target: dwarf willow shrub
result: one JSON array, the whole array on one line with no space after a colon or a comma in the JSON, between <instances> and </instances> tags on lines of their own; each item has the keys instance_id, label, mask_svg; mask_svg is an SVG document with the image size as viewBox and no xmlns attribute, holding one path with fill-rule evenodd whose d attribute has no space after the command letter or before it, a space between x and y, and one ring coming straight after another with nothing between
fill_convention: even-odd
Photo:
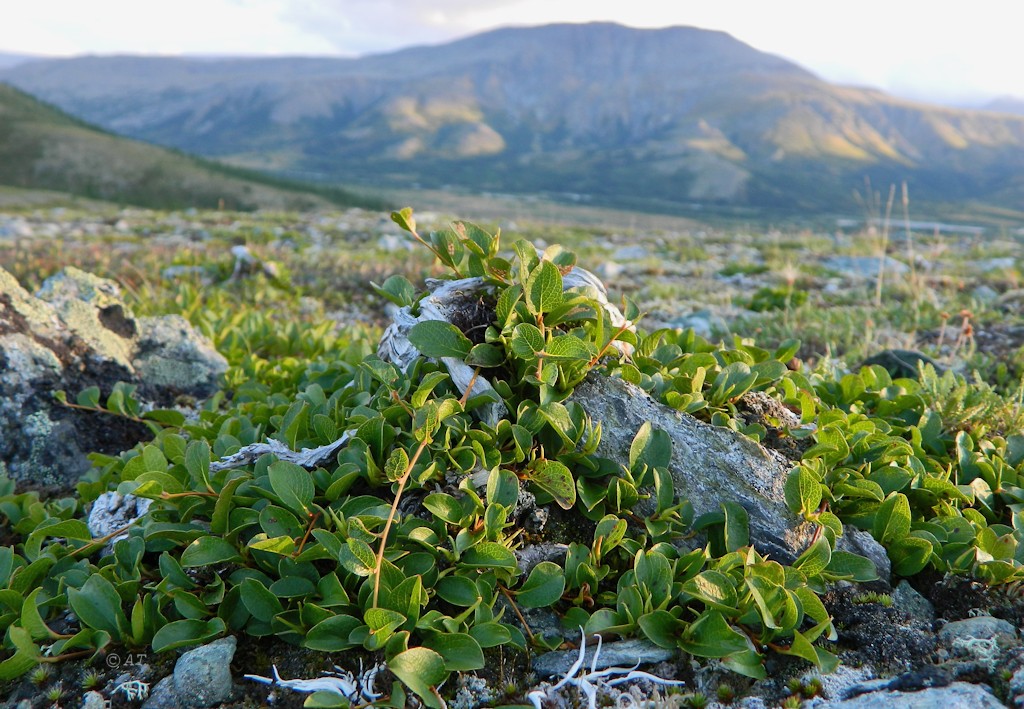
<instances>
[{"instance_id":1,"label":"dwarf willow shrub","mask_svg":"<svg viewBox=\"0 0 1024 709\"><path fill-rule=\"evenodd\" d=\"M420 323L409 334L423 355L402 371L372 354L372 338L358 329L339 337L328 328L296 329L255 308L232 311L218 295L181 292L193 321L205 322L232 363L224 390L190 420L175 411L142 412L130 389L80 392L76 405L149 421L153 439L117 456L94 456L95 470L78 485L80 499L42 500L5 482L0 494L5 533L17 541L0 549L0 625L4 632L0 679L14 678L43 663L96 655L116 646L165 652L225 635L274 636L314 651L375 653L399 681L382 705L401 706L405 686L430 706L441 706L437 689L452 672L482 669L490 650L502 645L528 653L558 646L580 632L643 636L663 647L720 660L737 672L763 678L765 652L788 653L829 671L838 660L816 641L838 637L819 595L830 581L876 577L868 560L833 548L846 523L869 530L890 550L897 574L914 574L926 565L1000 582L1023 578L1020 540L1024 436L1008 431L985 438L969 404L949 423L928 381L892 380L877 366L841 376L788 370L797 342L769 353L744 340L716 346L685 330L638 334L612 324L608 313L586 289L562 289L575 257L555 247L540 254L525 241L502 253L498 236L466 223L421 238L408 209L392 216L457 277L480 277L492 295L493 316L474 340L449 323ZM668 436L646 424L635 435L626 465L595 456L601 428L569 396L588 373L627 379L670 406L761 439L772 422L745 426L736 415L744 393L761 391L799 413L800 424L778 434L809 439L786 484L791 509L821 526L814 542L790 567L764 557L751 546L745 510L724 496L719 512L697 518L671 485ZM523 490L580 518L563 566L544 561L524 574L514 552L526 542L516 516ZM152 499L151 509L104 552L112 537L93 540L82 519L84 506L108 489ZM241 468L210 463L270 437L296 450L329 444L344 436L348 442L312 471L268 454ZM494 395L468 396L456 388L439 358L456 356L492 382ZM522 608L550 608L562 619L562 632L545 636L514 620ZM416 306L420 290L404 278L392 277L377 290L400 305ZM491 427L475 414L498 397L510 414ZM76 619L69 633L56 633L53 620L70 608ZM643 518L634 511L640 498L653 498L653 511ZM685 542L700 532L708 543L692 550ZM634 321L640 314L627 302L625 316Z\"/></svg>"}]
</instances>

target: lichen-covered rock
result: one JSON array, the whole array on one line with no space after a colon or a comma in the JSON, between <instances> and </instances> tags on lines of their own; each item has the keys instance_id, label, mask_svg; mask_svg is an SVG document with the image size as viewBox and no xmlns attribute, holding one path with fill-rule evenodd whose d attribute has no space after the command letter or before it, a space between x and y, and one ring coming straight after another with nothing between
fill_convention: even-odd
<instances>
[{"instance_id":1,"label":"lichen-covered rock","mask_svg":"<svg viewBox=\"0 0 1024 709\"><path fill-rule=\"evenodd\" d=\"M198 399L212 394L227 362L179 316L136 319L114 282L68 267L45 282L36 297L30 294L8 273L0 268L0 471L23 484L68 486L90 467L86 454L93 451L113 453L129 448L149 433L146 427L130 420L80 411L60 405L54 398L54 391L65 390L70 400L87 387L99 386L102 401L118 381L136 385L144 403L166 406L182 395Z\"/></svg>"},{"instance_id":2,"label":"lichen-covered rock","mask_svg":"<svg viewBox=\"0 0 1024 709\"><path fill-rule=\"evenodd\" d=\"M778 561L793 561L810 542L814 526L801 520L788 509L783 493L789 465L782 456L761 446L753 440L726 428L713 426L656 402L640 388L618 379L591 376L576 389L569 399L581 405L602 428L602 437L596 453L615 460L627 461L632 439L645 421L666 432L672 441L672 459L669 467L678 493L693 505L696 515L720 511L720 502L731 501L739 504L748 512L752 544Z\"/></svg>"},{"instance_id":3,"label":"lichen-covered rock","mask_svg":"<svg viewBox=\"0 0 1024 709\"><path fill-rule=\"evenodd\" d=\"M865 694L849 699L835 702L815 702L810 705L815 709L999 709L1005 705L997 699L986 686L961 682L955 682L945 687L932 687L916 691L878 691Z\"/></svg>"}]
</instances>

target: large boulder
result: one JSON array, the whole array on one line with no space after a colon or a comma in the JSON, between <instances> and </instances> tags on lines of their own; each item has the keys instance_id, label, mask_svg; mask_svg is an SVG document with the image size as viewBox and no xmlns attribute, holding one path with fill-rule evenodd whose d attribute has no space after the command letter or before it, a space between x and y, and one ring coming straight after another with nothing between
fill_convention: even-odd
<instances>
[{"instance_id":1,"label":"large boulder","mask_svg":"<svg viewBox=\"0 0 1024 709\"><path fill-rule=\"evenodd\" d=\"M637 431L646 422L667 433L672 443L672 458L669 467L677 492L691 503L697 515L719 511L721 502L730 501L740 504L748 513L751 541L759 551L780 562L793 562L812 540L816 527L792 513L785 502L784 485L791 465L784 456L731 429L711 425L659 403L638 387L619 379L591 376L573 392L570 400L580 404L602 428L602 437L596 453L622 463L628 461L630 445ZM873 560L882 580L888 579L888 561L884 549L868 535L849 530L839 541L839 548L867 556Z\"/></svg>"},{"instance_id":2,"label":"large boulder","mask_svg":"<svg viewBox=\"0 0 1024 709\"><path fill-rule=\"evenodd\" d=\"M53 392L64 389L72 401L79 391L97 385L105 398L118 381L136 385L139 398L149 406L171 406L182 396L195 400L214 394L227 365L225 359L183 319L177 316L135 318L114 282L69 267L46 281L35 297L26 291L12 275L0 268L0 471L23 484L68 486L90 468L85 454L94 451L115 453L130 447L149 434L144 426L124 418L79 411L57 403Z\"/></svg>"}]
</instances>

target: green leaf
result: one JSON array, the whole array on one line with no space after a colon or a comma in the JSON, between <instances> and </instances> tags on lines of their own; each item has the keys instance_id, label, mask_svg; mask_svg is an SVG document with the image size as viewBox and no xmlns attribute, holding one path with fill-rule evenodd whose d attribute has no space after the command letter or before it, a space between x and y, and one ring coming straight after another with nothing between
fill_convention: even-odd
<instances>
[{"instance_id":1,"label":"green leaf","mask_svg":"<svg viewBox=\"0 0 1024 709\"><path fill-rule=\"evenodd\" d=\"M530 573L528 578L518 590L516 598L520 606L527 608L537 608L550 606L560 599L565 589L565 579L564 570L553 562L545 561L538 563Z\"/></svg>"},{"instance_id":2,"label":"green leaf","mask_svg":"<svg viewBox=\"0 0 1024 709\"><path fill-rule=\"evenodd\" d=\"M793 564L793 567L799 570L809 577L816 576L826 569L831 560L831 546L825 536L821 534L800 556Z\"/></svg>"},{"instance_id":3,"label":"green leaf","mask_svg":"<svg viewBox=\"0 0 1024 709\"><path fill-rule=\"evenodd\" d=\"M813 664L817 664L818 657L812 644L798 631L794 629L792 641L788 649L779 648L780 653L799 657Z\"/></svg>"},{"instance_id":4,"label":"green leaf","mask_svg":"<svg viewBox=\"0 0 1024 709\"><path fill-rule=\"evenodd\" d=\"M502 329L510 324L511 317L515 312L515 306L522 297L522 287L519 285L514 285L503 290L499 296L495 311L497 323L498 327Z\"/></svg>"},{"instance_id":5,"label":"green leaf","mask_svg":"<svg viewBox=\"0 0 1024 709\"><path fill-rule=\"evenodd\" d=\"M913 536L907 536L892 543L887 550L892 561L892 571L899 576L910 577L922 571L932 556L933 550L932 544L925 539Z\"/></svg>"},{"instance_id":6,"label":"green leaf","mask_svg":"<svg viewBox=\"0 0 1024 709\"><path fill-rule=\"evenodd\" d=\"M303 641L303 645L309 649L326 652L339 652L354 647L354 643L349 642L350 633L362 624L357 618L347 615L335 615L320 622L308 631Z\"/></svg>"},{"instance_id":7,"label":"green leaf","mask_svg":"<svg viewBox=\"0 0 1024 709\"><path fill-rule=\"evenodd\" d=\"M629 454L629 469L634 472L639 472L639 464L645 465L649 468L665 468L670 464L672 451L670 438L666 432L659 429L653 429L650 422L645 422L636 433L631 444Z\"/></svg>"},{"instance_id":8,"label":"green leaf","mask_svg":"<svg viewBox=\"0 0 1024 709\"><path fill-rule=\"evenodd\" d=\"M211 451L208 444L204 439L190 441L186 449L185 456L185 466L194 481L203 485L208 484L209 476L209 470L211 459Z\"/></svg>"},{"instance_id":9,"label":"green leaf","mask_svg":"<svg viewBox=\"0 0 1024 709\"><path fill-rule=\"evenodd\" d=\"M509 470L500 469L492 471L489 476L486 490L487 504L497 504L510 508L515 505L519 497L520 490L518 477ZM513 431L518 428L522 431L521 427L513 426Z\"/></svg>"},{"instance_id":10,"label":"green leaf","mask_svg":"<svg viewBox=\"0 0 1024 709\"><path fill-rule=\"evenodd\" d=\"M703 602L710 607L728 613L737 613L738 597L735 584L730 576L715 570L705 570L685 582L682 587L683 593Z\"/></svg>"},{"instance_id":11,"label":"green leaf","mask_svg":"<svg viewBox=\"0 0 1024 709\"><path fill-rule=\"evenodd\" d=\"M349 699L335 691L319 690L309 695L305 700L302 705L304 709L349 709L351 703Z\"/></svg>"},{"instance_id":12,"label":"green leaf","mask_svg":"<svg viewBox=\"0 0 1024 709\"><path fill-rule=\"evenodd\" d=\"M685 625L665 610L657 610L640 617L637 622L641 630L647 638L660 647L671 649L678 647L680 634Z\"/></svg>"},{"instance_id":13,"label":"green leaf","mask_svg":"<svg viewBox=\"0 0 1024 709\"><path fill-rule=\"evenodd\" d=\"M490 344L483 343L474 345L465 360L466 364L476 367L497 367L503 364L505 360L505 355L502 349Z\"/></svg>"},{"instance_id":14,"label":"green leaf","mask_svg":"<svg viewBox=\"0 0 1024 709\"><path fill-rule=\"evenodd\" d=\"M404 449L400 447L396 447L392 451L384 467L385 476L390 482L399 481L409 468L409 459L408 455Z\"/></svg>"},{"instance_id":15,"label":"green leaf","mask_svg":"<svg viewBox=\"0 0 1024 709\"><path fill-rule=\"evenodd\" d=\"M439 654L444 662L445 669L450 672L482 669L485 665L484 656L480 644L470 635L463 633L437 633L424 640L423 645Z\"/></svg>"},{"instance_id":16,"label":"green leaf","mask_svg":"<svg viewBox=\"0 0 1024 709\"><path fill-rule=\"evenodd\" d=\"M469 632L472 637L484 648L494 647L508 643L512 640L512 635L508 627L498 622L491 621L483 623L478 623L471 626Z\"/></svg>"},{"instance_id":17,"label":"green leaf","mask_svg":"<svg viewBox=\"0 0 1024 709\"><path fill-rule=\"evenodd\" d=\"M544 260L532 270L524 284L524 291L527 306L531 313L535 315L546 313L561 304L563 297L562 277L557 267L549 261Z\"/></svg>"},{"instance_id":18,"label":"green leaf","mask_svg":"<svg viewBox=\"0 0 1024 709\"><path fill-rule=\"evenodd\" d=\"M406 622L407 616L390 608L368 608L364 613L364 621L369 628L371 634L377 636L377 643L384 643L392 635L394 631Z\"/></svg>"},{"instance_id":19,"label":"green leaf","mask_svg":"<svg viewBox=\"0 0 1024 709\"><path fill-rule=\"evenodd\" d=\"M911 522L909 499L903 493L897 493L891 495L879 505L875 515L872 531L873 536L883 545L887 545L904 538L909 534Z\"/></svg>"},{"instance_id":20,"label":"green leaf","mask_svg":"<svg viewBox=\"0 0 1024 709\"><path fill-rule=\"evenodd\" d=\"M98 386L90 386L79 393L76 398L76 401L79 406L90 408L99 408L100 390Z\"/></svg>"},{"instance_id":21,"label":"green leaf","mask_svg":"<svg viewBox=\"0 0 1024 709\"><path fill-rule=\"evenodd\" d=\"M476 583L466 577L450 575L439 580L435 588L437 595L450 604L463 607L472 607L481 599Z\"/></svg>"},{"instance_id":22,"label":"green leaf","mask_svg":"<svg viewBox=\"0 0 1024 709\"><path fill-rule=\"evenodd\" d=\"M587 361L597 352L593 347L574 335L559 335L552 338L547 344L544 349L547 358L556 361Z\"/></svg>"},{"instance_id":23,"label":"green leaf","mask_svg":"<svg viewBox=\"0 0 1024 709\"><path fill-rule=\"evenodd\" d=\"M427 320L419 322L410 329L408 339L424 356L436 358L451 357L461 360L465 359L473 347L472 342L456 327L450 323L438 320Z\"/></svg>"},{"instance_id":24,"label":"green leaf","mask_svg":"<svg viewBox=\"0 0 1024 709\"><path fill-rule=\"evenodd\" d=\"M879 579L877 571L873 562L865 557L845 551L833 551L826 572L840 579L851 580L858 582L867 582Z\"/></svg>"},{"instance_id":25,"label":"green leaf","mask_svg":"<svg viewBox=\"0 0 1024 709\"><path fill-rule=\"evenodd\" d=\"M409 232L414 232L416 227L416 223L413 217L413 210L409 206L398 211L393 211L390 216L393 222L394 222L402 229Z\"/></svg>"},{"instance_id":26,"label":"green leaf","mask_svg":"<svg viewBox=\"0 0 1024 709\"><path fill-rule=\"evenodd\" d=\"M253 578L246 578L240 585L240 593L242 602L251 615L259 621L269 623L275 616L283 611L283 607L279 599L261 582Z\"/></svg>"},{"instance_id":27,"label":"green leaf","mask_svg":"<svg viewBox=\"0 0 1024 709\"><path fill-rule=\"evenodd\" d=\"M84 541L90 541L93 537L87 525L80 520L62 520L46 526L37 527L28 537L25 542L24 553L28 559L33 560L39 557L42 543L45 538L63 538Z\"/></svg>"},{"instance_id":28,"label":"green leaf","mask_svg":"<svg viewBox=\"0 0 1024 709\"><path fill-rule=\"evenodd\" d=\"M568 510L572 508L576 501L576 489L575 482L568 468L560 462L549 460L537 460L531 468L527 471L528 479L553 497L556 503L562 508Z\"/></svg>"},{"instance_id":29,"label":"green leaf","mask_svg":"<svg viewBox=\"0 0 1024 709\"><path fill-rule=\"evenodd\" d=\"M311 474L299 465L285 461L278 461L271 464L268 468L268 476L272 489L284 505L293 511L304 517L310 515L309 506L312 501L315 491Z\"/></svg>"},{"instance_id":30,"label":"green leaf","mask_svg":"<svg viewBox=\"0 0 1024 709\"><path fill-rule=\"evenodd\" d=\"M737 503L728 501L720 504L724 515L723 537L726 550L732 552L749 545L749 517L747 511Z\"/></svg>"},{"instance_id":31,"label":"green leaf","mask_svg":"<svg viewBox=\"0 0 1024 709\"><path fill-rule=\"evenodd\" d=\"M380 286L371 282L371 287L380 295L396 305L400 307L409 306L416 302L416 289L404 276L398 275L392 275Z\"/></svg>"},{"instance_id":32,"label":"green leaf","mask_svg":"<svg viewBox=\"0 0 1024 709\"><path fill-rule=\"evenodd\" d=\"M506 547L496 542L481 542L465 552L460 560L460 565L473 568L498 568L516 571L518 567L515 555Z\"/></svg>"},{"instance_id":33,"label":"green leaf","mask_svg":"<svg viewBox=\"0 0 1024 709\"><path fill-rule=\"evenodd\" d=\"M393 657L388 663L388 669L423 700L426 705L435 709L440 709L441 705L433 690L443 682L448 676L443 657L433 650L423 647L414 647Z\"/></svg>"},{"instance_id":34,"label":"green leaf","mask_svg":"<svg viewBox=\"0 0 1024 709\"><path fill-rule=\"evenodd\" d=\"M15 647L15 653L0 663L0 681L7 681L12 680L24 674L37 665L40 655L39 648L33 644L29 632L19 626L11 625L8 631L11 640Z\"/></svg>"},{"instance_id":35,"label":"green leaf","mask_svg":"<svg viewBox=\"0 0 1024 709\"><path fill-rule=\"evenodd\" d=\"M804 465L800 465L793 469L788 476L784 488L784 494L788 506L795 514L807 516L816 513L822 498L822 485L817 475Z\"/></svg>"},{"instance_id":36,"label":"green leaf","mask_svg":"<svg viewBox=\"0 0 1024 709\"><path fill-rule=\"evenodd\" d=\"M460 502L450 495L443 493L432 493L423 499L423 506L438 518L449 524L459 524L465 514Z\"/></svg>"},{"instance_id":37,"label":"green leaf","mask_svg":"<svg viewBox=\"0 0 1024 709\"><path fill-rule=\"evenodd\" d=\"M226 632L226 623L220 618L213 618L207 621L189 619L174 621L163 626L155 633L151 644L154 652L158 653L182 647L204 643Z\"/></svg>"},{"instance_id":38,"label":"green leaf","mask_svg":"<svg viewBox=\"0 0 1024 709\"><path fill-rule=\"evenodd\" d=\"M722 665L737 673L755 679L765 679L767 675L761 656L751 649L746 650L732 654L722 659Z\"/></svg>"},{"instance_id":39,"label":"green leaf","mask_svg":"<svg viewBox=\"0 0 1024 709\"><path fill-rule=\"evenodd\" d=\"M221 537L209 536L204 536L196 539L184 550L181 556L181 566L185 568L191 568L212 565L232 561L241 561L242 559L236 547Z\"/></svg>"},{"instance_id":40,"label":"green leaf","mask_svg":"<svg viewBox=\"0 0 1024 709\"><path fill-rule=\"evenodd\" d=\"M184 426L186 420L184 415L180 411L168 409L153 409L142 414L143 419L155 421L169 427L180 428Z\"/></svg>"},{"instance_id":41,"label":"green leaf","mask_svg":"<svg viewBox=\"0 0 1024 709\"><path fill-rule=\"evenodd\" d=\"M39 610L39 603L37 598L44 589L37 587L25 599L22 608L20 621L21 625L30 635L32 640L52 639L56 636L45 623Z\"/></svg>"},{"instance_id":42,"label":"green leaf","mask_svg":"<svg viewBox=\"0 0 1024 709\"><path fill-rule=\"evenodd\" d=\"M128 620L122 608L121 599L111 582L99 574L92 574L80 589L69 588L67 592L69 604L82 623L91 628L109 633L112 638L119 639L123 638L128 628Z\"/></svg>"},{"instance_id":43,"label":"green leaf","mask_svg":"<svg viewBox=\"0 0 1024 709\"><path fill-rule=\"evenodd\" d=\"M513 353L518 357L528 360L533 360L538 352L543 351L545 343L543 335L535 325L528 323L520 323L513 329L511 341L510 345Z\"/></svg>"},{"instance_id":44,"label":"green leaf","mask_svg":"<svg viewBox=\"0 0 1024 709\"><path fill-rule=\"evenodd\" d=\"M691 624L681 639L680 646L684 652L701 657L720 658L749 649L747 638L739 632L733 629L725 620L721 613L714 611L707 611Z\"/></svg>"}]
</instances>

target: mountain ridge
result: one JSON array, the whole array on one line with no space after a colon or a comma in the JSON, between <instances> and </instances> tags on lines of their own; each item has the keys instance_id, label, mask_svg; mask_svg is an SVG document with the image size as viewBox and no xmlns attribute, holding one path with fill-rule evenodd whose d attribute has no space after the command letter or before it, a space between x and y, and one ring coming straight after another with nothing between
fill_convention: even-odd
<instances>
[{"instance_id":1,"label":"mountain ridge","mask_svg":"<svg viewBox=\"0 0 1024 709\"><path fill-rule=\"evenodd\" d=\"M758 51L724 33L681 27L641 31L610 23L498 29L445 44L412 48L356 59L312 58L211 60L105 57L33 62L0 72L1 77L109 130L252 168L281 173L315 174L328 181L387 185L461 186L490 191L576 193L597 201L666 200L675 202L822 210L847 202L866 177L880 185L907 179L915 196L926 201L975 200L1008 206L1024 202L1024 116L939 107L892 97L878 90L832 85L786 59Z\"/></svg>"}]
</instances>

